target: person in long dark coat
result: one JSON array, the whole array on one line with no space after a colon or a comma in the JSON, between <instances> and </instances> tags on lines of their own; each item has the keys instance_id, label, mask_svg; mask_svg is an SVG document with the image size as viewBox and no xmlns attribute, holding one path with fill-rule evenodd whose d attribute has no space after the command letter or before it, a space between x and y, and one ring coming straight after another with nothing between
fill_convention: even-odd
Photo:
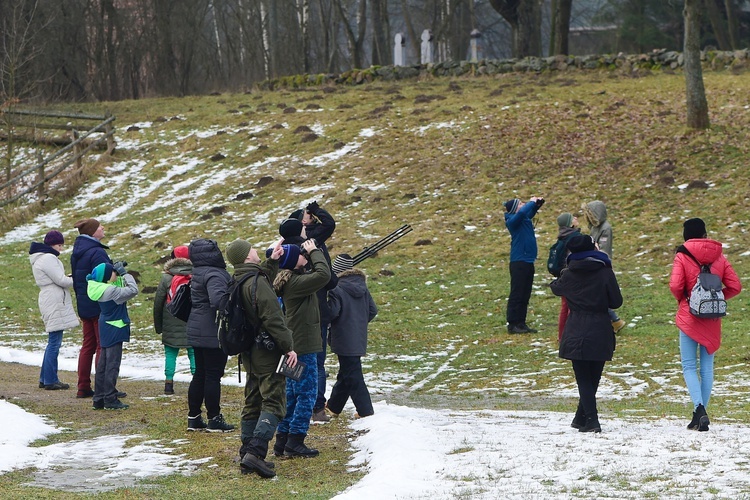
<instances>
[{"instance_id":1,"label":"person in long dark coat","mask_svg":"<svg viewBox=\"0 0 750 500\"><path fill-rule=\"evenodd\" d=\"M559 357L571 360L579 392L579 401L577 410L571 426L582 432L601 432L596 403L596 394L605 363L611 360L616 346L615 334L607 309L616 309L622 305L623 299L607 253L599 251L589 236L582 235L571 239L567 246L571 253L567 260L568 266L550 286L553 293L566 299L570 313L564 328L559 347Z\"/></svg>"}]
</instances>

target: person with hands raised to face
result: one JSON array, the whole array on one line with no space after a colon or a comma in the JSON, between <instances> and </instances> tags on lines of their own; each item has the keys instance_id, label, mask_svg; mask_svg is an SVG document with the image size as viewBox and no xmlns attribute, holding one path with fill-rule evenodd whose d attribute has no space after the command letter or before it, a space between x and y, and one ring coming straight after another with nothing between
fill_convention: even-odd
<instances>
[{"instance_id":1,"label":"person with hands raised to face","mask_svg":"<svg viewBox=\"0 0 750 500\"><path fill-rule=\"evenodd\" d=\"M522 204L520 199L511 199L504 203L506 212L504 216L506 226L511 236L511 245L509 269L510 275L510 292L508 300L506 315L508 332L512 334L527 333L536 333L537 331L526 324L527 312L532 289L534 274L534 263L537 257L538 250L534 227L531 221L545 201L543 197L532 197L529 202Z\"/></svg>"},{"instance_id":2,"label":"person with hands raised to face","mask_svg":"<svg viewBox=\"0 0 750 500\"><path fill-rule=\"evenodd\" d=\"M279 421L284 417L286 409L284 376L274 372L282 354L288 355L290 365L296 365L297 357L294 347L292 332L287 326L270 281L276 276L284 249L279 242L274 246L268 259L263 264L256 250L247 240L237 239L228 245L226 252L228 262L233 265L235 281L246 275L257 275L257 284L253 286L254 277L243 282L241 290L243 310L249 322L259 325L259 329L267 333L273 341L273 349L255 346L250 351L241 353L241 360L247 375L244 393L245 399L241 417L241 435L240 462L243 473L255 473L267 479L276 475L273 464L265 461L269 445Z\"/></svg>"},{"instance_id":3,"label":"person with hands raised to face","mask_svg":"<svg viewBox=\"0 0 750 500\"><path fill-rule=\"evenodd\" d=\"M331 313L327 298L328 292L337 286L338 277L333 272L328 283L317 292L321 326L321 351L317 353L318 375L318 388L316 400L313 410L313 423L326 424L330 419L325 411L326 399L325 394L327 386L326 382L327 374L325 367L326 354L328 342L328 333L331 320ZM313 201L307 205L306 210L299 210L292 213L289 218L298 218L303 225L303 236L309 239L314 239L318 247L323 253L330 268L331 259L325 242L331 237L336 227L335 219L329 212L319 206L318 201Z\"/></svg>"},{"instance_id":4,"label":"person with hands raised to face","mask_svg":"<svg viewBox=\"0 0 750 500\"><path fill-rule=\"evenodd\" d=\"M100 345L100 354L97 362L93 400L93 409L111 409L116 410L127 409L128 405L124 404L119 400L116 386L121 363L123 342L129 342L131 329L126 303L138 294L138 288L133 276L126 272L123 263L118 263L117 272L112 264L103 263L96 266L87 277L87 294L90 299L97 302L101 308L99 319Z\"/></svg>"},{"instance_id":5,"label":"person with hands raised to face","mask_svg":"<svg viewBox=\"0 0 750 500\"><path fill-rule=\"evenodd\" d=\"M318 455L318 451L307 447L304 442L308 431L317 393L317 364L316 353L321 351L320 334L320 316L316 292L330 281L330 268L323 254L312 239L302 243L302 251L298 257L294 270L284 269L280 270L273 284L277 295L283 298L286 315L287 326L292 330L294 346L299 361L305 363L306 367L299 381L286 379L286 417L278 424L274 453L278 456L292 456L313 457ZM309 260L311 271L305 271Z\"/></svg>"}]
</instances>

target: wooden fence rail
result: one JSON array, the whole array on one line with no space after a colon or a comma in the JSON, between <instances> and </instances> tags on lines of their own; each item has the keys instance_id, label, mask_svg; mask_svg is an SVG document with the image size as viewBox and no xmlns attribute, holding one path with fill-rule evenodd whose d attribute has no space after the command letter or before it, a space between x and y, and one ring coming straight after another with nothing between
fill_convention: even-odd
<instances>
[{"instance_id":1,"label":"wooden fence rail","mask_svg":"<svg viewBox=\"0 0 750 500\"><path fill-rule=\"evenodd\" d=\"M37 176L36 182L19 192L0 201L0 207L11 203L30 193L36 191L40 199L44 198L46 184L68 169L71 165L75 165L76 171L82 169L82 158L90 151L101 144L106 143L106 153L110 154L114 151L115 145L114 134L115 130L113 124L116 117L109 115L105 116L19 110L5 110L1 113L10 117L14 126L26 126L35 128L56 129L71 131L73 136L71 142L45 158L40 156L39 161L32 166L14 175L0 186L0 191L9 188L20 181L25 177L35 172ZM100 121L94 127L81 134L76 130L76 126L69 123L60 124L48 123L27 123L23 118L17 121L17 117L39 117L60 119L95 120ZM45 172L47 166L51 166L54 161L62 159L67 153L71 156L66 158L50 172ZM96 136L92 134L102 134Z\"/></svg>"}]
</instances>

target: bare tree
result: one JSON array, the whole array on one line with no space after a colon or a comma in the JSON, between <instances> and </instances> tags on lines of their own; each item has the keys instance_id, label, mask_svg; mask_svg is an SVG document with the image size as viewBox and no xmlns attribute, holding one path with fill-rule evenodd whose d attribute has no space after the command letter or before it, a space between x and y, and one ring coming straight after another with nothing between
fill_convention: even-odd
<instances>
[{"instance_id":1,"label":"bare tree","mask_svg":"<svg viewBox=\"0 0 750 500\"><path fill-rule=\"evenodd\" d=\"M706 129L710 127L707 102L705 94L700 57L700 18L701 0L685 0L684 12L685 26L684 60L684 70L686 82L687 120L688 127L695 129Z\"/></svg>"},{"instance_id":2,"label":"bare tree","mask_svg":"<svg viewBox=\"0 0 750 500\"><path fill-rule=\"evenodd\" d=\"M550 39L549 54L552 55L562 54L567 55L569 52L569 41L568 43L571 16L572 12L572 0L552 0L550 11L551 16L550 29Z\"/></svg>"},{"instance_id":3,"label":"bare tree","mask_svg":"<svg viewBox=\"0 0 750 500\"><path fill-rule=\"evenodd\" d=\"M490 5L510 24L512 32L513 57L541 56L541 0L489 0Z\"/></svg>"}]
</instances>

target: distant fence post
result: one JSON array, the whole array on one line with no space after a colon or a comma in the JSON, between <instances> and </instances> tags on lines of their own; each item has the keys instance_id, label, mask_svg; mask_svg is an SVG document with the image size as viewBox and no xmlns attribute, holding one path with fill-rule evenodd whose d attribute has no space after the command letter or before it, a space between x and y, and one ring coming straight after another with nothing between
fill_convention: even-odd
<instances>
[{"instance_id":1,"label":"distant fence post","mask_svg":"<svg viewBox=\"0 0 750 500\"><path fill-rule=\"evenodd\" d=\"M115 146L114 134L112 132L112 123L110 120L105 126L105 133L107 137L107 154L111 155L114 150ZM105 114L105 119L109 119L112 116L109 110Z\"/></svg>"},{"instance_id":2,"label":"distant fence post","mask_svg":"<svg viewBox=\"0 0 750 500\"><path fill-rule=\"evenodd\" d=\"M74 162L76 171L80 171L83 167L81 151L82 147L79 141L78 143L79 135L76 129L72 130L73 150Z\"/></svg>"},{"instance_id":3,"label":"distant fence post","mask_svg":"<svg viewBox=\"0 0 750 500\"><path fill-rule=\"evenodd\" d=\"M39 200L43 200L45 196L45 163L44 158L41 152L37 152L37 161L39 162L38 169L38 184L39 182L38 191L38 196Z\"/></svg>"}]
</instances>

